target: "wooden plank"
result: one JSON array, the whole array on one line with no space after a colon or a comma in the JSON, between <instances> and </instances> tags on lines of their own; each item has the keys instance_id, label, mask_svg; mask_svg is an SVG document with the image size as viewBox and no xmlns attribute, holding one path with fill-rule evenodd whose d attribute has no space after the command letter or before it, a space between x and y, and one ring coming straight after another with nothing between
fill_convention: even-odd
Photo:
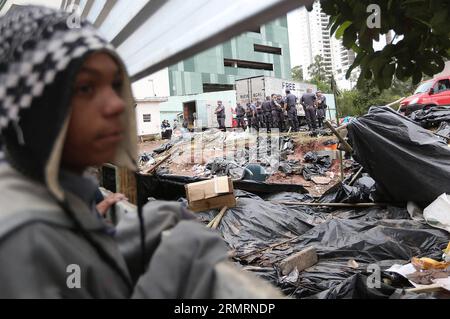
<instances>
[{"instance_id":1,"label":"wooden plank","mask_svg":"<svg viewBox=\"0 0 450 319\"><path fill-rule=\"evenodd\" d=\"M128 199L130 203L137 204L137 192L136 183L135 172L132 171L125 168L116 168L117 179L116 182L117 188L117 192L124 194Z\"/></svg>"},{"instance_id":2,"label":"wooden plank","mask_svg":"<svg viewBox=\"0 0 450 319\"><path fill-rule=\"evenodd\" d=\"M307 206L313 206L317 207L321 206L328 207L375 207L379 206L384 207L390 205L387 203L318 203L316 202L312 203L308 202L290 201L270 201L270 202L278 204L290 205Z\"/></svg>"}]
</instances>

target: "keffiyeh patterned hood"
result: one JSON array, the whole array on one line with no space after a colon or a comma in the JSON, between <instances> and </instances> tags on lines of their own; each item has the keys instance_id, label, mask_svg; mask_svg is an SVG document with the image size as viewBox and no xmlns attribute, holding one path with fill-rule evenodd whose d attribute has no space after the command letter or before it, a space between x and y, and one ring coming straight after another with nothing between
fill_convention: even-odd
<instances>
[{"instance_id":1,"label":"keffiyeh patterned hood","mask_svg":"<svg viewBox=\"0 0 450 319\"><path fill-rule=\"evenodd\" d=\"M64 196L58 182L60 160L70 116L70 102L73 84L77 73L86 58L94 52L103 51L111 55L117 62L122 72L124 79L120 94L128 106L123 119L125 125L129 128L122 143L117 152L115 164L133 169L135 168L136 138L134 107L129 80L123 64L111 45L99 36L93 26L87 22L81 21L79 26L71 29L69 21L70 14L42 7L28 6L9 13L0 19L0 131L5 144L8 161L17 169L28 176L46 183L52 193L61 201Z\"/></svg>"}]
</instances>

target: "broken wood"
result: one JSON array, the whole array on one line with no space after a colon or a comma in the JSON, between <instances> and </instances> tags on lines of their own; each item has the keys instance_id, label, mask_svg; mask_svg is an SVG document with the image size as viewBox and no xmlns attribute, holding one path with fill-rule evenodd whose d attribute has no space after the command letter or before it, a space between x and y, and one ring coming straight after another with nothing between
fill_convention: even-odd
<instances>
[{"instance_id":1,"label":"broken wood","mask_svg":"<svg viewBox=\"0 0 450 319\"><path fill-rule=\"evenodd\" d=\"M263 252L267 250L270 250L277 247L291 242L298 239L301 236L297 236L284 241L283 241L279 243L273 244L267 247L256 250L248 253L241 256L237 256L241 259L247 258L247 257L255 255Z\"/></svg>"},{"instance_id":2,"label":"broken wood","mask_svg":"<svg viewBox=\"0 0 450 319\"><path fill-rule=\"evenodd\" d=\"M318 258L315 247L308 247L288 257L280 262L280 268L283 275L287 275L296 269L300 272L314 265L318 262Z\"/></svg>"},{"instance_id":3,"label":"broken wood","mask_svg":"<svg viewBox=\"0 0 450 319\"><path fill-rule=\"evenodd\" d=\"M347 151L351 153L353 150L351 146L348 143L332 125L329 121L325 121L325 125L329 128L338 139L342 145L343 145L346 150Z\"/></svg>"},{"instance_id":4,"label":"broken wood","mask_svg":"<svg viewBox=\"0 0 450 319\"><path fill-rule=\"evenodd\" d=\"M369 207L386 206L389 204L385 203L318 203L286 201L270 201L273 203L288 205L312 206L319 207L317 206L332 207Z\"/></svg>"},{"instance_id":5,"label":"broken wood","mask_svg":"<svg viewBox=\"0 0 450 319\"><path fill-rule=\"evenodd\" d=\"M361 173L363 169L363 167L361 167L353 177L349 183L348 185L350 186L355 182L357 178Z\"/></svg>"},{"instance_id":6,"label":"broken wood","mask_svg":"<svg viewBox=\"0 0 450 319\"><path fill-rule=\"evenodd\" d=\"M217 229L224 215L228 208L227 206L224 206L219 213L215 218L215 220L211 227L211 229Z\"/></svg>"},{"instance_id":7,"label":"broken wood","mask_svg":"<svg viewBox=\"0 0 450 319\"><path fill-rule=\"evenodd\" d=\"M161 165L171 157L171 154L166 155L162 160L161 160L157 163L151 168L146 172L146 174L150 174L150 175L154 173L159 166Z\"/></svg>"}]
</instances>

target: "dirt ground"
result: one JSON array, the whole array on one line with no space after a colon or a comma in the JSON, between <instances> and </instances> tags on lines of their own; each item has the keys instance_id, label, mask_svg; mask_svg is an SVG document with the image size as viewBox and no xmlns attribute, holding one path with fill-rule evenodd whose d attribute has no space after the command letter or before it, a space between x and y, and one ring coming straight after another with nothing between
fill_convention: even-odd
<instances>
[{"instance_id":1,"label":"dirt ground","mask_svg":"<svg viewBox=\"0 0 450 319\"><path fill-rule=\"evenodd\" d=\"M312 196L318 197L334 185L340 181L340 167L338 159L334 159L331 167L324 177L330 178L330 183L325 185L319 185L311 181L306 181L302 175L287 175L282 172L278 172L269 177L267 182L272 183L297 184L302 185L309 191ZM224 153L219 154L218 150L214 150L202 149L201 153L192 155L192 164L185 160L181 163L175 159L178 153L171 149L172 157L159 167L163 169L167 169L170 174L193 177L198 176L201 169L196 164L203 165L212 158L217 157ZM302 163L305 154L310 151L324 151L333 149L329 146L324 146L323 143L327 141L337 141L333 136L311 137L303 133L290 134L295 143L294 154L288 155L288 160L300 160ZM140 155L144 152L149 153L163 144L168 142L168 140L157 140L153 141L149 141L139 144L138 148ZM156 158L156 162L163 157L168 153L162 153ZM229 154L234 151L229 147L225 152Z\"/></svg>"}]
</instances>

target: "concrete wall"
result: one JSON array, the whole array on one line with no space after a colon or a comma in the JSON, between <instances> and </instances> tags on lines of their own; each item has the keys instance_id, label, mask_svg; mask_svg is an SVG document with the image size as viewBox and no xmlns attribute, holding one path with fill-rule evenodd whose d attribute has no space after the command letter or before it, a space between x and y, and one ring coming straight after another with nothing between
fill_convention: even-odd
<instances>
[{"instance_id":1,"label":"concrete wall","mask_svg":"<svg viewBox=\"0 0 450 319\"><path fill-rule=\"evenodd\" d=\"M160 102L161 101L138 101L135 111L136 112L137 132L138 136L154 134L159 134L161 131ZM144 122L143 117L144 114L151 114L151 122Z\"/></svg>"}]
</instances>

